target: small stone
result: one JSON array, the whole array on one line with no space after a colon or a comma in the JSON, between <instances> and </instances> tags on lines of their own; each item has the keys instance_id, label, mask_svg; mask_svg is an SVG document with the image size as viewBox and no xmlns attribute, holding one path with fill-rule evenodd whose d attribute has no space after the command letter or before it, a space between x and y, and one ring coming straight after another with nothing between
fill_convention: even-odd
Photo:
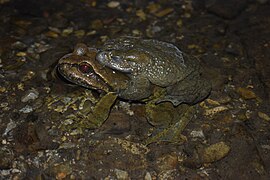
<instances>
[{"instance_id":1,"label":"small stone","mask_svg":"<svg viewBox=\"0 0 270 180\"><path fill-rule=\"evenodd\" d=\"M266 114L262 112L258 112L258 116L262 119L266 121L270 121L270 117Z\"/></svg>"},{"instance_id":2,"label":"small stone","mask_svg":"<svg viewBox=\"0 0 270 180\"><path fill-rule=\"evenodd\" d=\"M202 130L196 130L198 131L194 130L190 133L191 137L196 138L200 138L204 139L205 138L204 134Z\"/></svg>"},{"instance_id":3,"label":"small stone","mask_svg":"<svg viewBox=\"0 0 270 180\"><path fill-rule=\"evenodd\" d=\"M245 88L239 87L237 90L238 94L244 99L247 100L251 99L255 99L257 97L255 93L251 90L247 88Z\"/></svg>"},{"instance_id":4,"label":"small stone","mask_svg":"<svg viewBox=\"0 0 270 180\"><path fill-rule=\"evenodd\" d=\"M45 33L46 36L52 38L57 38L59 36L58 33L57 33L53 31L49 31Z\"/></svg>"},{"instance_id":5,"label":"small stone","mask_svg":"<svg viewBox=\"0 0 270 180\"><path fill-rule=\"evenodd\" d=\"M69 125L73 124L74 121L71 119L67 119L63 121L65 122L61 123L66 126Z\"/></svg>"},{"instance_id":6,"label":"small stone","mask_svg":"<svg viewBox=\"0 0 270 180\"><path fill-rule=\"evenodd\" d=\"M148 171L145 175L144 179L147 180L152 180L152 179L151 175Z\"/></svg>"},{"instance_id":7,"label":"small stone","mask_svg":"<svg viewBox=\"0 0 270 180\"><path fill-rule=\"evenodd\" d=\"M90 27L95 30L98 30L103 28L103 22L99 19L95 19L97 20L93 20L91 23Z\"/></svg>"},{"instance_id":8,"label":"small stone","mask_svg":"<svg viewBox=\"0 0 270 180\"><path fill-rule=\"evenodd\" d=\"M71 34L72 32L73 34L73 28L71 27L66 29L65 28L62 32L62 35L65 36L67 36Z\"/></svg>"},{"instance_id":9,"label":"small stone","mask_svg":"<svg viewBox=\"0 0 270 180\"><path fill-rule=\"evenodd\" d=\"M97 33L96 30L93 30L86 33L87 36L95 35Z\"/></svg>"},{"instance_id":10,"label":"small stone","mask_svg":"<svg viewBox=\"0 0 270 180\"><path fill-rule=\"evenodd\" d=\"M203 150L202 154L201 154L203 162L205 163L209 163L217 161L223 158L228 155L229 151L230 151L230 147L223 142L218 142L220 143L213 144Z\"/></svg>"},{"instance_id":11,"label":"small stone","mask_svg":"<svg viewBox=\"0 0 270 180\"><path fill-rule=\"evenodd\" d=\"M3 132L3 136L5 136L13 129L18 125L13 121L11 119L9 123L8 123L4 133Z\"/></svg>"},{"instance_id":12,"label":"small stone","mask_svg":"<svg viewBox=\"0 0 270 180\"><path fill-rule=\"evenodd\" d=\"M158 17L162 17L167 15L173 12L174 9L172 8L167 8L163 10L162 10L157 13L154 14Z\"/></svg>"},{"instance_id":13,"label":"small stone","mask_svg":"<svg viewBox=\"0 0 270 180\"><path fill-rule=\"evenodd\" d=\"M214 100L208 98L207 100L206 98L207 103L209 103L211 105L219 106L220 104L218 101Z\"/></svg>"},{"instance_id":14,"label":"small stone","mask_svg":"<svg viewBox=\"0 0 270 180\"><path fill-rule=\"evenodd\" d=\"M60 149L69 149L77 147L76 146L76 144L71 142L66 142L68 143L62 143L59 148Z\"/></svg>"},{"instance_id":15,"label":"small stone","mask_svg":"<svg viewBox=\"0 0 270 180\"><path fill-rule=\"evenodd\" d=\"M22 81L26 81L32 79L35 75L36 73L33 71L28 71L27 74L22 77Z\"/></svg>"},{"instance_id":16,"label":"small stone","mask_svg":"<svg viewBox=\"0 0 270 180\"><path fill-rule=\"evenodd\" d=\"M177 20L177 23L176 23L179 28L181 28L183 26L183 22L182 19Z\"/></svg>"},{"instance_id":17,"label":"small stone","mask_svg":"<svg viewBox=\"0 0 270 180\"><path fill-rule=\"evenodd\" d=\"M204 113L205 116L212 116L218 113L228 110L228 107L224 106L217 106L219 107L215 107L210 109L206 109Z\"/></svg>"},{"instance_id":18,"label":"small stone","mask_svg":"<svg viewBox=\"0 0 270 180\"><path fill-rule=\"evenodd\" d=\"M142 9L136 11L136 15L142 20L146 20L146 15Z\"/></svg>"},{"instance_id":19,"label":"small stone","mask_svg":"<svg viewBox=\"0 0 270 180\"><path fill-rule=\"evenodd\" d=\"M0 87L0 93L2 93L6 92L6 88L1 86Z\"/></svg>"},{"instance_id":20,"label":"small stone","mask_svg":"<svg viewBox=\"0 0 270 180\"><path fill-rule=\"evenodd\" d=\"M25 107L19 110L19 112L25 113L29 113L33 111L33 108L31 106L27 105Z\"/></svg>"},{"instance_id":21,"label":"small stone","mask_svg":"<svg viewBox=\"0 0 270 180\"><path fill-rule=\"evenodd\" d=\"M15 56L21 57L25 57L27 54L24 52L19 52L15 54L17 55Z\"/></svg>"},{"instance_id":22,"label":"small stone","mask_svg":"<svg viewBox=\"0 0 270 180\"><path fill-rule=\"evenodd\" d=\"M52 173L56 173L56 179L63 179L67 177L67 175L71 174L72 170L69 164L65 163L67 164L59 164L53 167L52 169Z\"/></svg>"},{"instance_id":23,"label":"small stone","mask_svg":"<svg viewBox=\"0 0 270 180\"><path fill-rule=\"evenodd\" d=\"M118 169L114 169L114 171L117 177L117 179L124 180L130 179L127 171L122 170Z\"/></svg>"},{"instance_id":24,"label":"small stone","mask_svg":"<svg viewBox=\"0 0 270 180\"><path fill-rule=\"evenodd\" d=\"M21 101L22 102L26 102L30 100L34 100L38 98L39 96L39 92L35 89L34 88L26 92L24 96L22 96Z\"/></svg>"},{"instance_id":25,"label":"small stone","mask_svg":"<svg viewBox=\"0 0 270 180\"><path fill-rule=\"evenodd\" d=\"M27 49L27 45L22 42L18 41L17 41L10 46L15 49L20 50L22 51Z\"/></svg>"},{"instance_id":26,"label":"small stone","mask_svg":"<svg viewBox=\"0 0 270 180\"><path fill-rule=\"evenodd\" d=\"M75 36L80 37L81 37L85 35L85 31L83 30L78 30L74 32Z\"/></svg>"},{"instance_id":27,"label":"small stone","mask_svg":"<svg viewBox=\"0 0 270 180\"><path fill-rule=\"evenodd\" d=\"M120 2L116 1L111 1L106 5L110 8L115 8L119 6L120 4Z\"/></svg>"},{"instance_id":28,"label":"small stone","mask_svg":"<svg viewBox=\"0 0 270 180\"><path fill-rule=\"evenodd\" d=\"M137 36L141 34L141 33L138 29L134 29L133 31L132 29L132 34L135 36Z\"/></svg>"},{"instance_id":29,"label":"small stone","mask_svg":"<svg viewBox=\"0 0 270 180\"><path fill-rule=\"evenodd\" d=\"M148 9L150 13L154 14L156 12L160 9L160 4L151 2L147 7L147 9Z\"/></svg>"},{"instance_id":30,"label":"small stone","mask_svg":"<svg viewBox=\"0 0 270 180\"><path fill-rule=\"evenodd\" d=\"M178 158L176 154L167 154L159 158L157 163L158 165L159 170L162 172L162 171L166 171L175 169L178 164Z\"/></svg>"}]
</instances>

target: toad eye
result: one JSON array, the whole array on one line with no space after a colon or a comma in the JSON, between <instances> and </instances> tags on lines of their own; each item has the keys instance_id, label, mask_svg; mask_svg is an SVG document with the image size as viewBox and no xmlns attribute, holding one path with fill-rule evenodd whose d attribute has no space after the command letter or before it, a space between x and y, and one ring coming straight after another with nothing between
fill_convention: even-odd
<instances>
[{"instance_id":1,"label":"toad eye","mask_svg":"<svg viewBox=\"0 0 270 180\"><path fill-rule=\"evenodd\" d=\"M120 61L121 60L120 56L111 56L111 59L114 61Z\"/></svg>"},{"instance_id":2,"label":"toad eye","mask_svg":"<svg viewBox=\"0 0 270 180\"><path fill-rule=\"evenodd\" d=\"M85 63L81 63L78 67L79 71L85 74L89 74L89 73L93 72L93 70L91 66L89 64Z\"/></svg>"}]
</instances>

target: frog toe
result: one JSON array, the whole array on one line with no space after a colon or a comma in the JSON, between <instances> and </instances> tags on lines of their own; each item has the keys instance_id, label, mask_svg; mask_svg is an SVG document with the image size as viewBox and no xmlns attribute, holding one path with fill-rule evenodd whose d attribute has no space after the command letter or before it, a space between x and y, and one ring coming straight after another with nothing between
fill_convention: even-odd
<instances>
[{"instance_id":1,"label":"frog toe","mask_svg":"<svg viewBox=\"0 0 270 180\"><path fill-rule=\"evenodd\" d=\"M185 103L185 101L177 96L167 96L163 98L156 101L155 104L158 104L164 102L170 102L175 106L177 106L181 104Z\"/></svg>"}]
</instances>

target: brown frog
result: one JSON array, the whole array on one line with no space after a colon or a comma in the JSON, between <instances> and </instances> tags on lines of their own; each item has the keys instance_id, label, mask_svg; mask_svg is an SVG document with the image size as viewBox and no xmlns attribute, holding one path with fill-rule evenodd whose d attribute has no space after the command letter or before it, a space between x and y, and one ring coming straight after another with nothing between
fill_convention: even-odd
<instances>
[{"instance_id":1,"label":"brown frog","mask_svg":"<svg viewBox=\"0 0 270 180\"><path fill-rule=\"evenodd\" d=\"M120 37L120 38L108 40L99 50L96 58L100 63L109 68L125 73L131 79L126 89L120 93L120 97L133 100L140 100L149 97L152 93L154 85L166 89L165 95L157 100L157 103L165 101L170 101L176 106L183 103L191 104L195 104L208 96L212 87L209 82L202 78L199 64L197 59L182 52L175 46L173 44L151 39L143 39L131 37Z\"/></svg>"},{"instance_id":2,"label":"brown frog","mask_svg":"<svg viewBox=\"0 0 270 180\"><path fill-rule=\"evenodd\" d=\"M67 80L75 84L91 89L104 92L106 93L111 92L115 92L117 93L122 90L126 88L130 78L124 74L118 71L115 71L110 68L104 66L94 59L97 53L97 49L93 48L89 48L84 44L78 44L75 48L73 52L62 57L59 61L57 67L57 71Z\"/></svg>"}]
</instances>

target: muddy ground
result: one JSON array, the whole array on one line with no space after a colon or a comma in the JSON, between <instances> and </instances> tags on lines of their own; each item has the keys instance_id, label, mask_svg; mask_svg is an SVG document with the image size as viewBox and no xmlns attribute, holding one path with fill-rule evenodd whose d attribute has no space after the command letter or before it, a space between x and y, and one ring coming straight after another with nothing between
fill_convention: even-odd
<instances>
[{"instance_id":1,"label":"muddy ground","mask_svg":"<svg viewBox=\"0 0 270 180\"><path fill-rule=\"evenodd\" d=\"M266 0L237 0L221 1L217 0L149 1L138 0L134 1L58 0L37 1L33 0L0 0L0 130L1 134L0 159L0 179L168 179L270 179L270 110L269 106L270 78L270 2ZM182 143L159 142L146 145L142 143L154 127L149 124L138 107L144 105L131 102L117 101L115 106L123 108L115 108L104 125L96 130L67 128L74 122L67 117L80 111L79 104L90 96L92 92L83 88L69 85L54 76L52 72L60 57L72 51L77 42L85 42L90 48L102 44L106 39L118 37L123 35L152 38L174 43L183 51L199 58L208 78L212 83L212 91L210 96L196 106L197 112L182 133ZM98 98L99 94L93 92L93 96Z\"/></svg>"}]
</instances>

